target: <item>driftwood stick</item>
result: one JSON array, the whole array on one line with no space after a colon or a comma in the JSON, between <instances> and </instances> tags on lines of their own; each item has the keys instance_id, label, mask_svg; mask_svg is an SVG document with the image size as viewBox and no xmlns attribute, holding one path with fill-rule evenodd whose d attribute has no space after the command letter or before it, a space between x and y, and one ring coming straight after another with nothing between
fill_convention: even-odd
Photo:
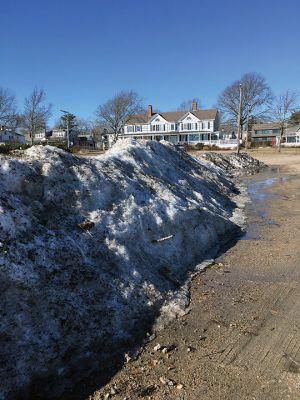
<instances>
[{"instance_id":1,"label":"driftwood stick","mask_svg":"<svg viewBox=\"0 0 300 400\"><path fill-rule=\"evenodd\" d=\"M168 240L174 237L172 236L174 235L171 235L157 239L154 239L153 242L156 243L162 242L166 240Z\"/></svg>"}]
</instances>

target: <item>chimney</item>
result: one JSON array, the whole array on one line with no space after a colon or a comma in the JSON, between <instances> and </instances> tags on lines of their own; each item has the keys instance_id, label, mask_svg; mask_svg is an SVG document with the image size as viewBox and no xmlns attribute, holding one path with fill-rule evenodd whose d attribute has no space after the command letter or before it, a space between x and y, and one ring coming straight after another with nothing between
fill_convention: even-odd
<instances>
[{"instance_id":1,"label":"chimney","mask_svg":"<svg viewBox=\"0 0 300 400\"><path fill-rule=\"evenodd\" d=\"M192 102L192 111L197 111L197 102Z\"/></svg>"},{"instance_id":2,"label":"chimney","mask_svg":"<svg viewBox=\"0 0 300 400\"><path fill-rule=\"evenodd\" d=\"M148 113L147 114L149 118L151 117L153 113L152 106L153 105L148 105Z\"/></svg>"}]
</instances>

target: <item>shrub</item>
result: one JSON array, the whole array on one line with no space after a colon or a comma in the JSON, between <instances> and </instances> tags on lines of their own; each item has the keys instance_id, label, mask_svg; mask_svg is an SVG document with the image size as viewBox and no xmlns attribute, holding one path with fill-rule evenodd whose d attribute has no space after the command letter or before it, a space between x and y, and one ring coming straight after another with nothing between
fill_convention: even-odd
<instances>
[{"instance_id":1,"label":"shrub","mask_svg":"<svg viewBox=\"0 0 300 400\"><path fill-rule=\"evenodd\" d=\"M22 144L12 143L8 143L10 144L6 144L0 145L0 153L3 154L8 154L12 151L17 150L25 150L32 146L28 144Z\"/></svg>"},{"instance_id":2,"label":"shrub","mask_svg":"<svg viewBox=\"0 0 300 400\"><path fill-rule=\"evenodd\" d=\"M251 141L251 148L266 147L272 147L277 146L275 145L277 144L270 141Z\"/></svg>"},{"instance_id":3,"label":"shrub","mask_svg":"<svg viewBox=\"0 0 300 400\"><path fill-rule=\"evenodd\" d=\"M204 144L202 143L198 143L194 146L196 150L203 150L204 146Z\"/></svg>"},{"instance_id":4,"label":"shrub","mask_svg":"<svg viewBox=\"0 0 300 400\"><path fill-rule=\"evenodd\" d=\"M202 148L205 150L214 151L216 150L220 150L219 147L214 144L210 145L206 145Z\"/></svg>"}]
</instances>

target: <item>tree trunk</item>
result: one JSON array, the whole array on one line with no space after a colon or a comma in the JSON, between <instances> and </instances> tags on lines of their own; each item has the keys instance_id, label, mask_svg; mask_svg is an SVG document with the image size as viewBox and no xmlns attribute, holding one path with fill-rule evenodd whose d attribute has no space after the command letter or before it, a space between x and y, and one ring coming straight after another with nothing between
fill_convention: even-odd
<instances>
[{"instance_id":1,"label":"tree trunk","mask_svg":"<svg viewBox=\"0 0 300 400\"><path fill-rule=\"evenodd\" d=\"M283 136L284 130L283 126L282 128L281 126L280 135L278 141L278 152L281 152L281 141Z\"/></svg>"},{"instance_id":2,"label":"tree trunk","mask_svg":"<svg viewBox=\"0 0 300 400\"><path fill-rule=\"evenodd\" d=\"M278 152L281 152L281 137L279 137L278 148Z\"/></svg>"}]
</instances>

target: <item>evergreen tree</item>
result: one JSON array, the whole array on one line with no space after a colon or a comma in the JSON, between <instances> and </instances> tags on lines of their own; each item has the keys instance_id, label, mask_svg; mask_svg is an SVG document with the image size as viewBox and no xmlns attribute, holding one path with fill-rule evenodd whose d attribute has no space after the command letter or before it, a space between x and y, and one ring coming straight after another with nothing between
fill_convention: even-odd
<instances>
[{"instance_id":1,"label":"evergreen tree","mask_svg":"<svg viewBox=\"0 0 300 400\"><path fill-rule=\"evenodd\" d=\"M70 130L76 126L77 126L76 116L74 114L70 113L65 113L67 114L62 115L60 119L59 129L67 129L68 125Z\"/></svg>"}]
</instances>

